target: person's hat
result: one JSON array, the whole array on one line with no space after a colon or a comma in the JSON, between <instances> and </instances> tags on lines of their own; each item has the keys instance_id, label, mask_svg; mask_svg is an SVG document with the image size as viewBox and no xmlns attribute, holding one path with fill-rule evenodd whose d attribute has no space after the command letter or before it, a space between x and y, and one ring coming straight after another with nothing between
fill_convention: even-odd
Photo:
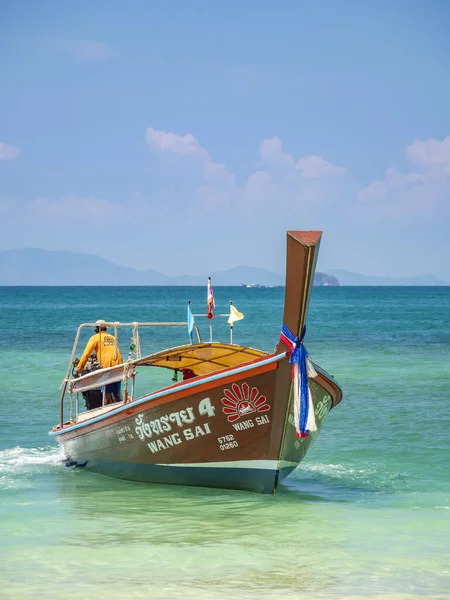
<instances>
[{"instance_id":1,"label":"person's hat","mask_svg":"<svg viewBox=\"0 0 450 600\"><path fill-rule=\"evenodd\" d=\"M94 324L94 331L97 333L101 331L105 331L107 330L107 326L105 321L101 319L99 320L97 320Z\"/></svg>"}]
</instances>

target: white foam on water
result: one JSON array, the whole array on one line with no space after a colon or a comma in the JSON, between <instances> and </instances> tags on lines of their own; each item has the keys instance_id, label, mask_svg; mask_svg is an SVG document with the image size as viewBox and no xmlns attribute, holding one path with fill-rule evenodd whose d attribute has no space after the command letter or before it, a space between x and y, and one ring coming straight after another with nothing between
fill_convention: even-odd
<instances>
[{"instance_id":1,"label":"white foam on water","mask_svg":"<svg viewBox=\"0 0 450 600\"><path fill-rule=\"evenodd\" d=\"M42 467L55 466L59 466L64 459L62 452L58 447L50 446L52 447L28 448L16 447L0 451L0 486L8 488L14 487L17 480L31 476L43 471Z\"/></svg>"},{"instance_id":2,"label":"white foam on water","mask_svg":"<svg viewBox=\"0 0 450 600\"><path fill-rule=\"evenodd\" d=\"M325 464L314 463L310 464L305 464L301 465L301 471L316 473L333 477L357 477L371 475L377 472L375 468L356 469L347 467L341 464Z\"/></svg>"},{"instance_id":3,"label":"white foam on water","mask_svg":"<svg viewBox=\"0 0 450 600\"><path fill-rule=\"evenodd\" d=\"M341 498L343 494L347 499L351 496L354 501L372 501L373 494L411 493L411 482L407 472L387 469L389 465L379 462L364 462L360 464L326 463L302 463L292 476L284 482L287 487L299 487L299 489L307 489L311 493L336 499ZM366 492L372 495L367 497Z\"/></svg>"}]
</instances>

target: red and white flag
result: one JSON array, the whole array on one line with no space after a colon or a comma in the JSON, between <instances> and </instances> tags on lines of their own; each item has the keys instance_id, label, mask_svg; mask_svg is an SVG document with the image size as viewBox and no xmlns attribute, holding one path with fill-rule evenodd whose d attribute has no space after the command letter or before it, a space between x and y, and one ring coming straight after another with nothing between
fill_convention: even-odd
<instances>
[{"instance_id":1,"label":"red and white flag","mask_svg":"<svg viewBox=\"0 0 450 600\"><path fill-rule=\"evenodd\" d=\"M213 290L211 284L211 279L209 276L208 280L207 293L207 313L208 319L212 319L214 316L214 310L215 306Z\"/></svg>"}]
</instances>

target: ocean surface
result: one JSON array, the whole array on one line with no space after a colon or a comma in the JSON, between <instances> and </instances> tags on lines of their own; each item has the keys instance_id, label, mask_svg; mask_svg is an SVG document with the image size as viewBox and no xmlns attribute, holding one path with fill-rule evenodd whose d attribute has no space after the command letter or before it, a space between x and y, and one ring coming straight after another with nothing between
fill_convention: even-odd
<instances>
[{"instance_id":1,"label":"ocean surface","mask_svg":"<svg viewBox=\"0 0 450 600\"><path fill-rule=\"evenodd\" d=\"M65 374L78 324L99 319L127 321L185 321L187 301L191 299L194 313L205 313L206 288L0 288L0 597L10 600L75 599L129 600L134 598L199 600L296 599L450 599L450 288L314 288L305 343L315 362L332 373L344 388L344 401L332 411L305 461L281 485L275 497L238 491L141 484L116 480L64 467L61 453L47 432L59 419L59 386ZM282 318L283 288L215 288L216 312L226 312L230 299L246 317L234 326L234 342L272 351L277 341ZM145 353L188 342L186 329L155 329L141 340ZM229 340L225 318L214 325L214 340ZM155 387L171 380L171 373L161 372L147 383ZM120 333L119 343L125 357L129 343L128 335ZM208 324L197 319L204 337L208 339Z\"/></svg>"}]
</instances>

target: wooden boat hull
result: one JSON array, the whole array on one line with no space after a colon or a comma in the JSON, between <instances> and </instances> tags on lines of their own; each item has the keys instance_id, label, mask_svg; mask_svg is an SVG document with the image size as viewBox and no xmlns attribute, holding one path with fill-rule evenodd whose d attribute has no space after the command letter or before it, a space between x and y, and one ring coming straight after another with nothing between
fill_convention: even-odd
<instances>
[{"instance_id":1,"label":"wooden boat hull","mask_svg":"<svg viewBox=\"0 0 450 600\"><path fill-rule=\"evenodd\" d=\"M254 361L249 365L224 371L217 374L179 383L124 405L110 405L86 421L54 428L51 433L61 445L69 464L83 467L95 473L134 481L227 488L273 493L281 480L294 470L304 457L316 434L300 439L296 439L290 385L286 385L286 370L290 369L286 353ZM317 381L310 381L312 391L318 429L332 405L340 401L340 391L337 385L325 375L319 374Z\"/></svg>"},{"instance_id":2,"label":"wooden boat hull","mask_svg":"<svg viewBox=\"0 0 450 600\"><path fill-rule=\"evenodd\" d=\"M341 401L342 393L337 383L320 368L308 371L307 354L303 344L304 330L321 236L319 231L288 231L287 236L286 279L284 311L280 337L274 355L231 344L193 344L155 353L123 365L100 370L70 383L70 395L103 385L111 378L133 378L136 366L156 366L179 370L186 366L193 374L193 379L184 381L137 399L122 405L104 406L96 413L77 414L74 422L64 422L64 396L69 380L70 368L64 381L60 407L60 424L50 432L61 445L69 463L105 475L137 481L241 489L273 493L281 480L294 470L304 457L317 434L328 411ZM316 431L310 416L310 399L314 408ZM294 403L298 416L294 420Z\"/></svg>"}]
</instances>

